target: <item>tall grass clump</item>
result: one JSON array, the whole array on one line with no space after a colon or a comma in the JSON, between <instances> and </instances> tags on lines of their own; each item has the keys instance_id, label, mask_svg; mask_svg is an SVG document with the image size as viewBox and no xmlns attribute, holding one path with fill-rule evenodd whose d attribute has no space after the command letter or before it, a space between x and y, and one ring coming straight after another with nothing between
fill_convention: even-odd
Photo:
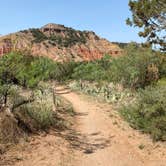
<instances>
[{"instance_id":1,"label":"tall grass clump","mask_svg":"<svg viewBox=\"0 0 166 166\"><path fill-rule=\"evenodd\" d=\"M19 112L17 111L18 115L20 112L20 117L22 113L22 121L23 119L25 124L26 123L30 127L29 129L33 131L42 129L44 130L49 128L49 127L54 125L56 121L55 121L54 117L54 113L51 106L49 105L43 104L41 103L37 105L38 104L35 103L31 104L23 105L20 109L19 107ZM31 120L31 124L28 124L28 119ZM24 113L24 117L23 115Z\"/></svg>"}]
</instances>

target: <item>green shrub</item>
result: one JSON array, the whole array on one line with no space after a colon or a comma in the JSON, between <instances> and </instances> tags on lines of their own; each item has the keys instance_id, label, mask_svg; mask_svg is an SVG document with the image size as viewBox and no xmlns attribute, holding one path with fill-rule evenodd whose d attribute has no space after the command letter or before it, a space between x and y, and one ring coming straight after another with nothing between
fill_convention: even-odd
<instances>
[{"instance_id":1,"label":"green shrub","mask_svg":"<svg viewBox=\"0 0 166 166\"><path fill-rule=\"evenodd\" d=\"M103 75L104 77L104 73L103 69L96 63L91 62L87 63L83 63L74 69L74 74L73 72L72 77L74 79L78 79L79 81L79 79L91 81L97 81L102 80Z\"/></svg>"},{"instance_id":2,"label":"green shrub","mask_svg":"<svg viewBox=\"0 0 166 166\"><path fill-rule=\"evenodd\" d=\"M25 87L28 87L33 88L37 86L40 81L44 81L52 79L60 81L65 80L71 78L71 73L72 75L73 70L77 64L77 63L73 62L61 64L62 63L54 62L53 60L43 57L34 57L28 54L19 53L15 52L13 52L0 58L0 84L16 84L21 85Z\"/></svg>"},{"instance_id":3,"label":"green shrub","mask_svg":"<svg viewBox=\"0 0 166 166\"><path fill-rule=\"evenodd\" d=\"M105 81L110 82L110 75L109 71L111 63L110 62L111 58L110 55L105 55L104 57L99 60L87 62L83 62L79 64L76 65L73 71L72 75L72 79L81 80L91 81L100 82Z\"/></svg>"},{"instance_id":4,"label":"green shrub","mask_svg":"<svg viewBox=\"0 0 166 166\"><path fill-rule=\"evenodd\" d=\"M144 132L149 133L151 134L153 139L155 140L159 140L166 141L166 93L166 87L164 86L159 86L155 87L148 87L144 90L140 90L137 102L134 104L128 106L122 107L121 112L124 118L128 121L129 121L132 127L139 129Z\"/></svg>"},{"instance_id":5,"label":"green shrub","mask_svg":"<svg viewBox=\"0 0 166 166\"><path fill-rule=\"evenodd\" d=\"M124 54L123 56L120 56L116 58L110 58L110 56L105 55L102 59L91 62L84 62L75 68L73 73L72 76L73 79L82 80L101 82L100 81L112 82L120 84L127 88L131 88L135 89L139 88L143 88L148 85L150 85L157 82L159 78L161 78L165 76L165 58L159 53L155 52L150 49L141 47L141 46L136 45L132 44L125 49Z\"/></svg>"},{"instance_id":6,"label":"green shrub","mask_svg":"<svg viewBox=\"0 0 166 166\"><path fill-rule=\"evenodd\" d=\"M35 39L34 40L35 43L39 43L48 39L46 35L38 29L30 29L30 30L32 34Z\"/></svg>"},{"instance_id":7,"label":"green shrub","mask_svg":"<svg viewBox=\"0 0 166 166\"><path fill-rule=\"evenodd\" d=\"M129 46L126 50L126 55L116 58L112 58L108 55L104 56L102 59L90 62L79 62L81 63L71 62L61 63L55 62L50 59L43 57L34 57L29 54L25 53L21 53L13 52L7 55L0 58L0 84L18 84L23 86L32 88L36 87L39 82L48 80L53 79L58 81L62 81L70 79L83 80L91 81L100 82L104 81L109 82L119 83L128 88L137 88L144 87L151 84L155 83L160 78L165 77L165 57L149 49L139 48L140 47Z\"/></svg>"},{"instance_id":8,"label":"green shrub","mask_svg":"<svg viewBox=\"0 0 166 166\"><path fill-rule=\"evenodd\" d=\"M59 81L64 81L68 80L72 78L72 73L73 73L75 68L80 64L73 61L70 62L68 62L61 64L63 63L57 63L57 64L54 69L53 69L51 74L53 79Z\"/></svg>"},{"instance_id":9,"label":"green shrub","mask_svg":"<svg viewBox=\"0 0 166 166\"><path fill-rule=\"evenodd\" d=\"M164 78L159 79L157 83L158 86L166 86L166 77L162 77Z\"/></svg>"},{"instance_id":10,"label":"green shrub","mask_svg":"<svg viewBox=\"0 0 166 166\"><path fill-rule=\"evenodd\" d=\"M137 88L144 87L151 84L159 79L159 70L160 60L156 53L154 52L150 49L142 48L143 47L138 48L134 46L130 45L126 48L126 52L125 55L115 59L112 59L111 63L110 72L110 76L113 82L117 83L121 83L125 87Z\"/></svg>"}]
</instances>

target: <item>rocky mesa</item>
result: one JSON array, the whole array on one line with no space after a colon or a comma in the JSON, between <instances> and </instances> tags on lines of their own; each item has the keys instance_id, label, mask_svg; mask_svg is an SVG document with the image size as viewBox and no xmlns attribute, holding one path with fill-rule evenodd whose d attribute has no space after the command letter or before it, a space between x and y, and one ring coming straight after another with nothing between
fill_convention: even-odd
<instances>
[{"instance_id":1,"label":"rocky mesa","mask_svg":"<svg viewBox=\"0 0 166 166\"><path fill-rule=\"evenodd\" d=\"M108 54L111 56L119 56L122 52L118 45L112 43L105 39L101 38L91 31L82 31L76 30L72 28L66 27L64 25L54 24L50 23L40 28L34 28L26 30L21 31L4 36L0 36L0 54L1 56L11 51L29 51L32 55L39 56L46 56L56 61L68 61L72 60L77 61L87 61L96 59L100 59L102 57L106 54Z\"/></svg>"}]
</instances>

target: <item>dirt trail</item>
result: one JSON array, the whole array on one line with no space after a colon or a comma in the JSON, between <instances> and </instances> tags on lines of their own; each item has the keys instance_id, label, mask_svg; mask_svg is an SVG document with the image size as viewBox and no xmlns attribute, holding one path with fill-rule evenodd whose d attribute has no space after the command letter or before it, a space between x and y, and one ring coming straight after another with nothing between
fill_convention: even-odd
<instances>
[{"instance_id":1,"label":"dirt trail","mask_svg":"<svg viewBox=\"0 0 166 166\"><path fill-rule=\"evenodd\" d=\"M77 114L77 121L75 127L80 139L80 144L76 144L75 157L76 160L70 165L81 166L134 166L166 166L166 148L165 144L156 143L152 143L151 139L144 135L130 128L127 123L123 121L117 113L113 110L109 104L99 103L92 98L72 92L70 93L66 93L62 95L64 97L72 103Z\"/></svg>"},{"instance_id":2,"label":"dirt trail","mask_svg":"<svg viewBox=\"0 0 166 166\"><path fill-rule=\"evenodd\" d=\"M62 87L58 87L56 92L57 92L72 103L74 108L76 112L75 119L73 129L68 131L60 136L54 131L48 133L38 135L32 137L30 142L26 144L20 145L20 151L18 146L15 151L11 150L8 154L7 158L19 161L14 164L10 164L17 166L87 166L155 166L166 166L166 144L158 142L159 143L153 143L150 138L146 135L142 134L135 130L129 127L128 123L122 120L118 113L108 104L98 101L91 97L73 92L70 92ZM0 166L8 166L6 165L0 164Z\"/></svg>"}]
</instances>

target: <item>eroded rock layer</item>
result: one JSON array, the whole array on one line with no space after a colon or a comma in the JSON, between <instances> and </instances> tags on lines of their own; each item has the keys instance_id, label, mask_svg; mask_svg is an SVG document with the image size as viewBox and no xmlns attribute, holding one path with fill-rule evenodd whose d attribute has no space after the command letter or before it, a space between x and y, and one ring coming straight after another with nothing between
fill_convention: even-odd
<instances>
[{"instance_id":1,"label":"eroded rock layer","mask_svg":"<svg viewBox=\"0 0 166 166\"><path fill-rule=\"evenodd\" d=\"M90 31L80 31L57 24L48 24L38 29L31 29L25 30L15 33L0 37L0 55L3 55L9 52L14 51L29 51L32 55L39 56L45 56L57 61L66 61L70 60L79 61L87 61L96 59L100 59L102 57L106 54L108 54L111 56L116 56L121 55L122 51L117 45L112 43L105 39L98 37L94 32Z\"/></svg>"}]
</instances>

